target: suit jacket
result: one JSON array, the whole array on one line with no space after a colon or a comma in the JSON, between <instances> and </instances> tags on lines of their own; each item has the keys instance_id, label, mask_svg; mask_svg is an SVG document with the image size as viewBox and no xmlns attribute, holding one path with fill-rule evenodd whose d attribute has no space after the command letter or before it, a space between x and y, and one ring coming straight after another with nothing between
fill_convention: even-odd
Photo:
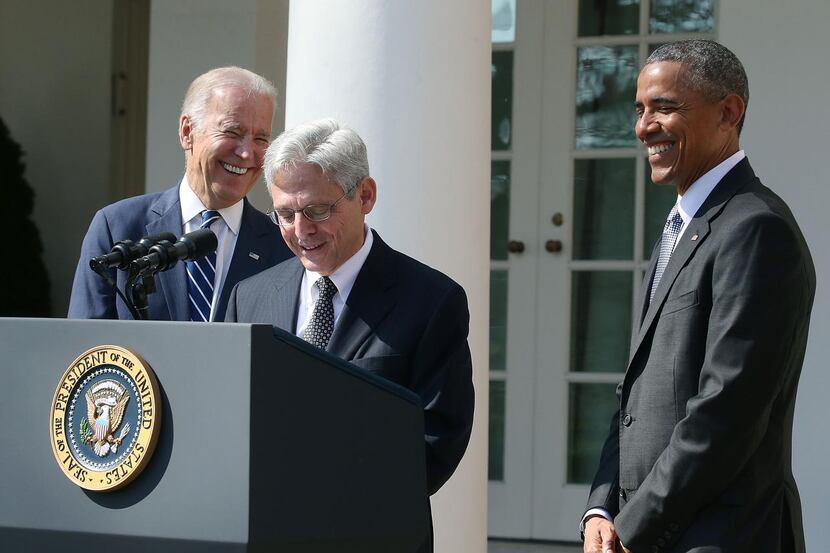
<instances>
[{"instance_id":1,"label":"suit jacket","mask_svg":"<svg viewBox=\"0 0 830 553\"><path fill-rule=\"evenodd\" d=\"M331 337L327 351L362 368L406 387L418 394L424 408L427 480L428 492L432 495L450 477L460 461L469 440L473 417L474 397L471 376L471 356L467 341L469 318L466 295L461 287L445 275L388 247L375 232L372 248L358 275ZM240 282L231 294L225 321L270 324L295 334L300 290L304 269L299 259L293 258L273 268Z\"/></svg>"},{"instance_id":2,"label":"suit jacket","mask_svg":"<svg viewBox=\"0 0 830 553\"><path fill-rule=\"evenodd\" d=\"M641 292L640 325L633 330L630 358L624 378L617 391L621 408L612 420L587 507L603 507L611 513L621 541L634 552L804 552L800 502L791 467L792 422L796 391L806 345L810 313L815 290L815 270L805 241L787 205L759 181L745 158L721 180L696 214L679 240L650 305L648 295L659 249L658 241Z\"/></svg>"},{"instance_id":3,"label":"suit jacket","mask_svg":"<svg viewBox=\"0 0 830 553\"><path fill-rule=\"evenodd\" d=\"M110 251L115 242L126 239L137 240L145 236L169 231L178 237L182 232L182 221L178 185L163 192L128 198L105 207L96 213L84 238L73 284L68 318L129 319L133 318L126 306L106 281L89 268L89 259ZM285 260L292 255L281 237L277 226L245 199L240 229L214 320L223 320L230 291L237 282ZM149 295L149 319L189 321L189 313L186 268L184 263L178 263L175 267L156 276L156 292ZM113 269L109 272L122 292L127 278L126 272ZM252 252L260 257L255 259L248 255Z\"/></svg>"}]
</instances>

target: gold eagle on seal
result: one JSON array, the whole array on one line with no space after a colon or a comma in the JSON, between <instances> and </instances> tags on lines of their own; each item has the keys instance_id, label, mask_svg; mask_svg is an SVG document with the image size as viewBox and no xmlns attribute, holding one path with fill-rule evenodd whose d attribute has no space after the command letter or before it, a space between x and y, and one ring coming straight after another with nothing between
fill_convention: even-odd
<instances>
[{"instance_id":1,"label":"gold eagle on seal","mask_svg":"<svg viewBox=\"0 0 830 553\"><path fill-rule=\"evenodd\" d=\"M129 423L125 423L118 436L113 435L121 424L125 409L130 397L123 385L113 380L104 380L91 387L85 395L87 406L87 419L92 431L86 434L85 438L98 456L103 457L111 453L116 453L119 446L129 431Z\"/></svg>"}]
</instances>

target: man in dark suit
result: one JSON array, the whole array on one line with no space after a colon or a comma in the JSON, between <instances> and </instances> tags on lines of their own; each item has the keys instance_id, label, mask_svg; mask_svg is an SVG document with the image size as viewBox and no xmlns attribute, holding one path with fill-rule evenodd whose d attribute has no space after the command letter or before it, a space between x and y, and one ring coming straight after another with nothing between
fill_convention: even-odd
<instances>
[{"instance_id":1,"label":"man in dark suit","mask_svg":"<svg viewBox=\"0 0 830 553\"><path fill-rule=\"evenodd\" d=\"M647 149L654 183L675 185L679 196L655 249L642 288L641 310L634 330L628 367L618 390L620 409L612 421L583 519L586 552L804 552L799 495L791 470L791 445L794 402L807 339L809 319L815 288L815 274L810 252L786 203L759 182L738 143L749 96L745 70L731 51L712 41L695 40L663 45L650 55L638 78L636 133Z\"/></svg>"},{"instance_id":2,"label":"man in dark suit","mask_svg":"<svg viewBox=\"0 0 830 553\"><path fill-rule=\"evenodd\" d=\"M291 254L266 216L251 206L245 197L260 176L265 151L270 141L272 116L276 100L276 92L272 84L259 75L237 67L224 67L212 70L196 78L187 90L179 122L179 139L185 154L185 175L178 185L164 192L129 198L103 208L97 212L84 239L72 289L68 317L73 318L133 319L129 309L116 295L115 290L89 267L89 260L111 250L115 242L168 232L176 236L204 227L209 228L217 235L218 243L215 262L211 259L212 278L199 289L194 287L192 274L202 275L196 266L182 263L156 277L157 292L149 295L148 318L158 320L223 320L229 294L237 282L287 259ZM110 276L122 290L127 277L126 272L111 269ZM210 214L203 226L203 213Z\"/></svg>"},{"instance_id":3,"label":"man in dark suit","mask_svg":"<svg viewBox=\"0 0 830 553\"><path fill-rule=\"evenodd\" d=\"M468 444L473 418L473 395L470 352L467 341L469 316L465 291L447 276L387 246L376 232L369 229L363 221L376 202L376 182L370 177L365 145L357 134L331 120L319 120L285 132L276 139L266 154L265 174L275 210L271 215L295 257L238 284L231 295L225 320L270 324L295 334L345 360L406 387L420 396L424 410L428 494L436 492L454 472Z\"/></svg>"}]
</instances>

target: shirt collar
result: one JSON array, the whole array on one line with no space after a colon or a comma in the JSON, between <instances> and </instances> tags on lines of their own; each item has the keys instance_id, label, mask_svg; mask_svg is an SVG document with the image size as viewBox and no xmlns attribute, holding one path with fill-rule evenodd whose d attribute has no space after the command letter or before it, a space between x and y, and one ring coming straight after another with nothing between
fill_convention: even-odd
<instances>
[{"instance_id":1,"label":"shirt collar","mask_svg":"<svg viewBox=\"0 0 830 553\"><path fill-rule=\"evenodd\" d=\"M183 226L200 215L202 211L207 209L198 197L189 186L186 175L182 179L179 189L179 196L182 215L182 222ZM228 207L217 210L220 214L223 220L234 235L238 235L241 224L241 220L244 204L244 199ZM194 223L197 228L201 225L201 221L198 220Z\"/></svg>"},{"instance_id":2,"label":"shirt collar","mask_svg":"<svg viewBox=\"0 0 830 553\"><path fill-rule=\"evenodd\" d=\"M348 297L357 277L365 262L370 252L373 242L373 235L370 228L364 224L364 242L360 249L347 260L329 276L337 288L339 294L344 301ZM312 298L316 297L317 290L312 286L321 276L319 273L306 270L305 279L307 285L312 291Z\"/></svg>"},{"instance_id":3,"label":"shirt collar","mask_svg":"<svg viewBox=\"0 0 830 553\"><path fill-rule=\"evenodd\" d=\"M745 157L745 152L740 150L707 172L690 186L686 193L678 197L677 201L678 211L681 216L684 225L688 224L717 185L727 173Z\"/></svg>"}]
</instances>

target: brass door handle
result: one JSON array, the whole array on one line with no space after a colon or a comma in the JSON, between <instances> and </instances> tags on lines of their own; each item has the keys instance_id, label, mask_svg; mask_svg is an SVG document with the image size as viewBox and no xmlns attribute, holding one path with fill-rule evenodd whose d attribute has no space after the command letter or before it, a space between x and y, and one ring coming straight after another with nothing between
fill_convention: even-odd
<instances>
[{"instance_id":1,"label":"brass door handle","mask_svg":"<svg viewBox=\"0 0 830 553\"><path fill-rule=\"evenodd\" d=\"M525 248L524 242L515 240L510 240L507 245L508 252L513 253L520 253L524 252Z\"/></svg>"},{"instance_id":2,"label":"brass door handle","mask_svg":"<svg viewBox=\"0 0 830 553\"><path fill-rule=\"evenodd\" d=\"M545 241L545 250L550 253L557 253L561 252L563 248L563 243L559 240L551 240L553 239Z\"/></svg>"}]
</instances>

